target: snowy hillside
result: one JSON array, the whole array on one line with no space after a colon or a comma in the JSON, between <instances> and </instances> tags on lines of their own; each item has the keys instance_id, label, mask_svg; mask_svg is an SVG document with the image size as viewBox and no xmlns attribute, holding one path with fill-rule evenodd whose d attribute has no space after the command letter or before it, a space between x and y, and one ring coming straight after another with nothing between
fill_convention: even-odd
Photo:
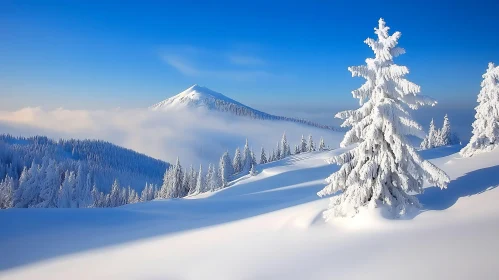
<instances>
[{"instance_id":1,"label":"snowy hillside","mask_svg":"<svg viewBox=\"0 0 499 280\"><path fill-rule=\"evenodd\" d=\"M328 198L317 198L316 192L325 186L324 178L339 168L324 161L342 150L307 153L257 167L258 175L251 177L243 177L226 189L206 195L184 199L154 201L110 209L33 209L29 211L11 208L0 213L0 252L10 252L0 256L0 279L350 279L400 279L400 274L405 279L497 279L496 262L499 256L499 206L496 202L499 198L499 150L464 159L457 153L461 147L451 146L422 152L423 156L444 170L452 179L446 190L430 187L418 197L424 208L405 220L386 219L380 209L362 212L353 219L338 219L326 224L320 214L327 208Z\"/></svg>"},{"instance_id":2,"label":"snowy hillside","mask_svg":"<svg viewBox=\"0 0 499 280\"><path fill-rule=\"evenodd\" d=\"M222 94L201 86L195 84L179 94L158 103L150 107L151 110L162 111L177 110L181 108L196 108L201 107L209 110L213 110L223 112L227 112L239 116L249 117L255 119L274 120L294 122L308 125L320 128L324 128L334 130L342 130L335 127L318 124L310 121L299 119L273 115L262 112L240 103Z\"/></svg>"},{"instance_id":3,"label":"snowy hillside","mask_svg":"<svg viewBox=\"0 0 499 280\"><path fill-rule=\"evenodd\" d=\"M33 192L40 192L44 182L36 181L34 172L40 175L40 180L50 179L44 173L48 172L48 167L54 165L51 170L57 183L51 182L54 188L58 188L65 177L64 173L69 171L74 173L76 177L80 179L82 185L88 184L90 190L94 185L99 190L107 193L115 180L125 187L129 186L137 191L141 191L147 183L157 185L161 185L164 173L170 164L163 161L152 158L134 151L117 146L107 142L94 140L76 140L72 139L55 141L46 137L40 136L26 138L7 135L0 135L0 177L0 181L8 176L14 180L14 189L17 189L18 182L24 172L25 181L33 180ZM38 201L31 204L40 204Z\"/></svg>"}]
</instances>

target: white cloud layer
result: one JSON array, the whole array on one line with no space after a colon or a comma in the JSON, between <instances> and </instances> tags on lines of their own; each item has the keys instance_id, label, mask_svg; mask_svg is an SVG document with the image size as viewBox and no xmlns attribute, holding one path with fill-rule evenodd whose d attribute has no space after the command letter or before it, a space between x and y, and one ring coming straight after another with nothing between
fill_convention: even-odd
<instances>
[{"instance_id":1,"label":"white cloud layer","mask_svg":"<svg viewBox=\"0 0 499 280\"><path fill-rule=\"evenodd\" d=\"M316 142L323 136L327 145L333 147L337 146L342 137L341 133L334 132L289 122L257 120L233 116L226 113L209 112L201 109L191 109L161 112L155 112L143 109L137 110L129 110L91 111L58 109L49 111L38 108L26 108L16 111L0 111L0 133L7 133L24 136L43 135L56 139L60 138L97 139L104 140L172 163L179 156L183 164L205 164L209 162L217 163L222 153L227 150L232 154L237 146L242 148L247 137L258 159L262 145L268 150L272 150L280 139L285 130L289 141L293 145L298 144L302 134L306 135L312 134Z\"/></svg>"}]
</instances>

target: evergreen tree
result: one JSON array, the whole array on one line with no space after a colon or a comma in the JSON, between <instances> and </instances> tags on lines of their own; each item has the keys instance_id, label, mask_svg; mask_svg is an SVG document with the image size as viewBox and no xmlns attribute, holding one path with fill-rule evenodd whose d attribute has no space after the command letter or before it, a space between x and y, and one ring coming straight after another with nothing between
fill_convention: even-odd
<instances>
[{"instance_id":1,"label":"evergreen tree","mask_svg":"<svg viewBox=\"0 0 499 280\"><path fill-rule=\"evenodd\" d=\"M248 140L246 140L246 141L243 152L242 167L242 171L241 169L242 174L248 174L250 169L251 169L251 165L253 160L253 155L252 157L251 151L248 144Z\"/></svg>"},{"instance_id":2,"label":"evergreen tree","mask_svg":"<svg viewBox=\"0 0 499 280\"><path fill-rule=\"evenodd\" d=\"M121 205L122 203L122 198L121 189L117 180L115 180L112 185L111 190L108 196L107 203L107 207L116 207Z\"/></svg>"},{"instance_id":3,"label":"evergreen tree","mask_svg":"<svg viewBox=\"0 0 499 280\"><path fill-rule=\"evenodd\" d=\"M325 151L326 149L326 145L325 145L323 137L321 137L320 140L319 147L319 151Z\"/></svg>"},{"instance_id":4,"label":"evergreen tree","mask_svg":"<svg viewBox=\"0 0 499 280\"><path fill-rule=\"evenodd\" d=\"M281 147L279 142L278 141L276 149L275 160L280 160L282 157L282 152Z\"/></svg>"},{"instance_id":5,"label":"evergreen tree","mask_svg":"<svg viewBox=\"0 0 499 280\"><path fill-rule=\"evenodd\" d=\"M171 166L169 169L167 177L168 181L163 184L166 188L163 190L162 188L163 198L178 198L183 197L187 195L187 193L182 182L183 178L183 172L182 167L180 163L178 156L175 165Z\"/></svg>"},{"instance_id":6,"label":"evergreen tree","mask_svg":"<svg viewBox=\"0 0 499 280\"><path fill-rule=\"evenodd\" d=\"M494 66L494 63L489 63L486 73L482 75L481 89L477 100L479 104L475 108L476 112L475 116L475 120L472 125L473 129L473 134L468 144L460 152L462 156L469 157L481 152L490 151L499 145L499 66Z\"/></svg>"},{"instance_id":7,"label":"evergreen tree","mask_svg":"<svg viewBox=\"0 0 499 280\"><path fill-rule=\"evenodd\" d=\"M284 158L290 155L291 154L289 144L288 144L285 132L284 132L282 137L281 140L281 145L280 145L282 150L281 154L281 158Z\"/></svg>"},{"instance_id":8,"label":"evergreen tree","mask_svg":"<svg viewBox=\"0 0 499 280\"><path fill-rule=\"evenodd\" d=\"M311 152L315 151L315 147L312 137L312 135L309 135L308 142L308 152Z\"/></svg>"},{"instance_id":9,"label":"evergreen tree","mask_svg":"<svg viewBox=\"0 0 499 280\"><path fill-rule=\"evenodd\" d=\"M76 207L76 203L73 200L73 193L75 188L76 180L76 176L74 172L72 171L66 171L65 174L64 179L61 185L58 196L58 208L72 208Z\"/></svg>"},{"instance_id":10,"label":"evergreen tree","mask_svg":"<svg viewBox=\"0 0 499 280\"><path fill-rule=\"evenodd\" d=\"M437 145L438 140L439 132L436 128L434 124L434 120L432 119L430 123L428 134L423 140L423 141L420 146L421 149L430 149L436 147Z\"/></svg>"},{"instance_id":11,"label":"evergreen tree","mask_svg":"<svg viewBox=\"0 0 499 280\"><path fill-rule=\"evenodd\" d=\"M304 135L302 135L300 145L300 152L306 152L308 151L307 147L307 143L304 137Z\"/></svg>"},{"instance_id":12,"label":"evergreen tree","mask_svg":"<svg viewBox=\"0 0 499 280\"><path fill-rule=\"evenodd\" d=\"M238 173L242 171L242 162L241 155L239 147L237 147L235 153L233 161L233 167L234 173Z\"/></svg>"},{"instance_id":13,"label":"evergreen tree","mask_svg":"<svg viewBox=\"0 0 499 280\"><path fill-rule=\"evenodd\" d=\"M368 39L364 42L371 47L375 54L375 58L367 58L365 66L348 67L353 76L360 76L367 80L363 86L351 93L360 100L360 109L337 113L337 117L344 119L342 126L352 126L341 143L342 148L352 144L359 144L354 148L331 159L342 167L327 179L329 184L318 195L323 196L342 191L339 195L332 197L329 208L324 214L326 219L336 216L354 216L362 206L376 207L384 205L395 215L402 215L411 207L420 205L416 197L408 193L422 193L424 181L445 188L450 178L441 170L427 161L423 160L406 139L405 135L410 134L418 136L422 134L421 128L409 115L406 106L414 110L423 105L433 105L435 102L418 94L420 90L419 86L406 80L403 76L408 73L407 67L395 65L392 59L405 51L396 46L400 35L399 31L390 36L384 21L380 18L379 27L374 30L378 40Z\"/></svg>"},{"instance_id":14,"label":"evergreen tree","mask_svg":"<svg viewBox=\"0 0 499 280\"><path fill-rule=\"evenodd\" d=\"M12 177L11 177L7 174L5 178L0 183L0 209L12 208L13 204L14 184L14 181Z\"/></svg>"},{"instance_id":15,"label":"evergreen tree","mask_svg":"<svg viewBox=\"0 0 499 280\"><path fill-rule=\"evenodd\" d=\"M264 148L262 146L261 151L260 160L260 164L264 164L267 163L267 159Z\"/></svg>"},{"instance_id":16,"label":"evergreen tree","mask_svg":"<svg viewBox=\"0 0 499 280\"><path fill-rule=\"evenodd\" d=\"M198 175L196 182L196 189L194 193L192 194L198 194L204 192L206 188L205 185L206 183L203 176L202 169L202 165L200 165L199 170L197 175Z\"/></svg>"},{"instance_id":17,"label":"evergreen tree","mask_svg":"<svg viewBox=\"0 0 499 280\"><path fill-rule=\"evenodd\" d=\"M227 187L228 182L233 174L233 172L231 160L228 152L225 152L220 159L219 164L219 172L220 176L221 186L223 188Z\"/></svg>"},{"instance_id":18,"label":"evergreen tree","mask_svg":"<svg viewBox=\"0 0 499 280\"><path fill-rule=\"evenodd\" d=\"M257 175L256 168L255 170L255 165L252 165L250 171L250 175L253 176Z\"/></svg>"},{"instance_id":19,"label":"evergreen tree","mask_svg":"<svg viewBox=\"0 0 499 280\"><path fill-rule=\"evenodd\" d=\"M44 169L45 173L44 179L40 187L40 198L41 202L34 207L43 208L50 208L57 207L58 191L61 184L61 176L58 165L56 164L55 160L49 160L47 167Z\"/></svg>"}]
</instances>

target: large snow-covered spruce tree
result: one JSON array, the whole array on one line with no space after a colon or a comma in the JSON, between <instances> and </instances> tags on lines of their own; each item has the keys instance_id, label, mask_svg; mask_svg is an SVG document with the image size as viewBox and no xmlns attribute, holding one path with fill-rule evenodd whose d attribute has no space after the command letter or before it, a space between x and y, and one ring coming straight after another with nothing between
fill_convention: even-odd
<instances>
[{"instance_id":1,"label":"large snow-covered spruce tree","mask_svg":"<svg viewBox=\"0 0 499 280\"><path fill-rule=\"evenodd\" d=\"M478 100L479 105L475 108L476 112L475 116L475 120L472 125L473 127L473 134L468 145L462 149L460 153L464 156L468 157L480 152L489 151L493 149L499 145L499 66L494 66L494 63L489 63L488 68L485 74L483 74L483 80L481 84L482 88L478 96Z\"/></svg>"},{"instance_id":2,"label":"large snow-covered spruce tree","mask_svg":"<svg viewBox=\"0 0 499 280\"><path fill-rule=\"evenodd\" d=\"M425 180L442 188L450 181L444 172L420 157L406 139L404 135L415 135L420 137L424 135L421 128L411 117L407 109L416 109L422 105L434 105L436 102L429 98L419 95L420 87L402 77L409 72L407 67L394 64L393 58L404 53L404 49L396 46L401 35L400 31L390 35L383 19L379 19L379 26L374 30L378 40L368 39L364 41L375 52L375 57L366 59L366 65L348 68L353 77L359 76L368 80L359 88L351 93L360 100L360 108L339 113L335 116L344 120L343 127L352 127L345 135L341 147L357 144L353 149L332 158L331 162L342 166L326 180L329 184L317 195L323 196L342 192L331 198L330 207L323 213L326 219L338 216L354 216L362 206L377 207L384 205L396 216L404 214L410 208L420 206L418 199L408 193L422 193Z\"/></svg>"}]
</instances>

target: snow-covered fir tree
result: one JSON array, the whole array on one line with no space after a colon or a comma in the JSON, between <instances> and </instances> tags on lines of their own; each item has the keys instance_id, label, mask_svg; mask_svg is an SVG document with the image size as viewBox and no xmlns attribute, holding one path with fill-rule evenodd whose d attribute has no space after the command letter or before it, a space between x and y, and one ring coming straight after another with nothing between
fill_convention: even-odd
<instances>
[{"instance_id":1,"label":"snow-covered fir tree","mask_svg":"<svg viewBox=\"0 0 499 280\"><path fill-rule=\"evenodd\" d=\"M204 192L206 188L205 186L206 184L205 180L203 176L202 169L202 165L200 165L199 170L197 173L198 176L196 182L196 186L195 191L191 194L198 194Z\"/></svg>"},{"instance_id":2,"label":"snow-covered fir tree","mask_svg":"<svg viewBox=\"0 0 499 280\"><path fill-rule=\"evenodd\" d=\"M312 152L315 151L315 146L313 140L312 135L309 135L307 149L308 152Z\"/></svg>"},{"instance_id":3,"label":"snow-covered fir tree","mask_svg":"<svg viewBox=\"0 0 499 280\"><path fill-rule=\"evenodd\" d=\"M73 200L73 194L76 183L76 177L74 172L72 171L66 171L65 174L64 179L62 183L59 191L58 200L58 208L73 208L77 205L76 204Z\"/></svg>"},{"instance_id":4,"label":"snow-covered fir tree","mask_svg":"<svg viewBox=\"0 0 499 280\"><path fill-rule=\"evenodd\" d=\"M300 145L300 152L304 152L303 153L308 151L307 146L307 141L305 139L304 135L302 135Z\"/></svg>"},{"instance_id":5,"label":"snow-covered fir tree","mask_svg":"<svg viewBox=\"0 0 499 280\"><path fill-rule=\"evenodd\" d=\"M323 137L320 138L319 147L319 151L323 151L326 150L326 147Z\"/></svg>"},{"instance_id":6,"label":"snow-covered fir tree","mask_svg":"<svg viewBox=\"0 0 499 280\"><path fill-rule=\"evenodd\" d=\"M405 135L423 136L421 128L411 117L406 107L416 110L423 105L435 105L434 101L419 94L420 86L406 80L403 76L409 72L407 67L394 64L393 58L404 53L403 49L396 46L400 37L400 31L390 35L383 19L379 19L379 26L374 30L378 40L368 38L365 42L375 52L375 58L366 58L366 65L348 68L352 75L366 78L367 82L351 94L360 101L360 109L341 112L335 116L344 119L342 127L352 127L345 135L341 144L342 148L352 144L358 144L355 148L332 158L331 162L341 165L340 169L328 178L328 184L318 195L323 196L341 192L340 194L331 198L329 209L323 215L327 219L337 216L351 216L356 214L362 206L376 207L384 205L396 216L404 214L409 208L420 206L418 199L409 193L422 193L424 181L445 188L450 179L443 171L427 161L423 160L406 139Z\"/></svg>"},{"instance_id":7,"label":"snow-covered fir tree","mask_svg":"<svg viewBox=\"0 0 499 280\"><path fill-rule=\"evenodd\" d=\"M420 146L421 149L430 149L436 147L438 140L439 142L438 137L439 133L435 126L434 121L432 118L429 128L428 133L423 140Z\"/></svg>"},{"instance_id":8,"label":"snow-covered fir tree","mask_svg":"<svg viewBox=\"0 0 499 280\"><path fill-rule=\"evenodd\" d=\"M478 106L474 108L476 109L475 120L472 125L473 129L473 134L468 144L460 152L462 156L469 157L475 154L492 150L499 145L499 66L494 66L494 63L489 63L485 74L483 74L483 80L481 83L481 90L477 98Z\"/></svg>"},{"instance_id":9,"label":"snow-covered fir tree","mask_svg":"<svg viewBox=\"0 0 499 280\"><path fill-rule=\"evenodd\" d=\"M6 175L6 176L0 183L0 209L4 209L13 207L14 182L13 178L8 175Z\"/></svg>"},{"instance_id":10,"label":"snow-covered fir tree","mask_svg":"<svg viewBox=\"0 0 499 280\"><path fill-rule=\"evenodd\" d=\"M242 174L248 174L251 168L251 167L253 160L252 152L251 151L248 142L248 140L246 140L246 141L243 152L242 164L242 168L241 170Z\"/></svg>"},{"instance_id":11,"label":"snow-covered fir tree","mask_svg":"<svg viewBox=\"0 0 499 280\"><path fill-rule=\"evenodd\" d=\"M284 132L281 139L281 145L280 143L281 149L281 158L284 158L290 155L291 154L290 147L287 141L287 138L285 132Z\"/></svg>"},{"instance_id":12,"label":"snow-covered fir tree","mask_svg":"<svg viewBox=\"0 0 499 280\"><path fill-rule=\"evenodd\" d=\"M277 144L275 156L275 160L280 160L282 157L282 151L281 149L280 142L277 142Z\"/></svg>"},{"instance_id":13,"label":"snow-covered fir tree","mask_svg":"<svg viewBox=\"0 0 499 280\"><path fill-rule=\"evenodd\" d=\"M253 176L257 175L256 168L255 169L255 165L254 163L251 167L249 174L252 176Z\"/></svg>"},{"instance_id":14,"label":"snow-covered fir tree","mask_svg":"<svg viewBox=\"0 0 499 280\"><path fill-rule=\"evenodd\" d=\"M171 166L165 174L165 179L161 190L162 198L179 198L183 197L187 195L188 190L185 190L182 180L183 180L183 171L178 156L175 165Z\"/></svg>"},{"instance_id":15,"label":"snow-covered fir tree","mask_svg":"<svg viewBox=\"0 0 499 280\"><path fill-rule=\"evenodd\" d=\"M264 164L268 162L267 159L267 157L263 146L261 149L260 159L259 163L262 164Z\"/></svg>"},{"instance_id":16,"label":"snow-covered fir tree","mask_svg":"<svg viewBox=\"0 0 499 280\"><path fill-rule=\"evenodd\" d=\"M189 176L188 175L189 185L189 190L188 195L190 195L194 193L196 189L197 181L197 173L192 165L191 164L188 172ZM232 167L232 162L229 162L231 169Z\"/></svg>"},{"instance_id":17,"label":"snow-covered fir tree","mask_svg":"<svg viewBox=\"0 0 499 280\"><path fill-rule=\"evenodd\" d=\"M221 187L223 188L227 187L227 183L229 182L231 176L234 174L231 160L228 152L225 152L220 159L219 164L219 170Z\"/></svg>"},{"instance_id":18,"label":"snow-covered fir tree","mask_svg":"<svg viewBox=\"0 0 499 280\"><path fill-rule=\"evenodd\" d=\"M298 145L295 146L294 154L300 154L301 153L300 146Z\"/></svg>"},{"instance_id":19,"label":"snow-covered fir tree","mask_svg":"<svg viewBox=\"0 0 499 280\"><path fill-rule=\"evenodd\" d=\"M240 150L238 146L235 151L234 157L233 160L233 167L234 173L238 173L241 172L242 168L242 160Z\"/></svg>"}]
</instances>

